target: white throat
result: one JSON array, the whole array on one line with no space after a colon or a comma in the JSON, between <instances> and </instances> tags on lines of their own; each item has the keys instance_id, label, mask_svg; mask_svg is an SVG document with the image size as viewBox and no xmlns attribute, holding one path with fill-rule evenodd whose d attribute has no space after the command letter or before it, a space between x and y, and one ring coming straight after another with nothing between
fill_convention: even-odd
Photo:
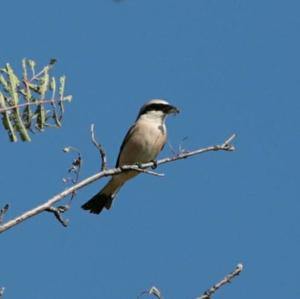
<instances>
[{"instance_id":1,"label":"white throat","mask_svg":"<svg viewBox=\"0 0 300 299\"><path fill-rule=\"evenodd\" d=\"M161 111L155 110L153 110L141 115L139 118L140 120L144 120L154 122L160 124L164 124L165 118L166 118L166 114Z\"/></svg>"}]
</instances>

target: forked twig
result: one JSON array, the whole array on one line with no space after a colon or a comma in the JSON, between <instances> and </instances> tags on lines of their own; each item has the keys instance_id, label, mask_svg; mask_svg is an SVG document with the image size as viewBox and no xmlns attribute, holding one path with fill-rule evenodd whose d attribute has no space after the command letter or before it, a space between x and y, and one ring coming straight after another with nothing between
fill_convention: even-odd
<instances>
[{"instance_id":1,"label":"forked twig","mask_svg":"<svg viewBox=\"0 0 300 299\"><path fill-rule=\"evenodd\" d=\"M67 227L69 220L67 219L63 219L62 214L68 210L69 210L70 206L68 205L63 205L65 206L60 206L56 208L57 207L50 207L45 210L45 211L52 212L58 221L65 227Z\"/></svg>"}]
</instances>

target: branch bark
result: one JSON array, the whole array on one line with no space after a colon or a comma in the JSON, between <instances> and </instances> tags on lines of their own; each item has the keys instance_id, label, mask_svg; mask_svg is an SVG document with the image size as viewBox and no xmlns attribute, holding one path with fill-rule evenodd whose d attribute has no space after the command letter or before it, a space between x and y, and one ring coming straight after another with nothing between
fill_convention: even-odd
<instances>
[{"instance_id":1,"label":"branch bark","mask_svg":"<svg viewBox=\"0 0 300 299\"><path fill-rule=\"evenodd\" d=\"M243 265L241 263L236 266L235 270L226 275L223 279L215 284L207 290L199 297L195 298L198 299L211 299L213 294L225 285L231 282L233 278L237 276L241 273L243 269ZM152 295L156 297L158 299L163 299L163 297L161 291L156 287L154 286L149 289L142 292L141 291L140 295L136 298L139 299L145 295Z\"/></svg>"},{"instance_id":2,"label":"branch bark","mask_svg":"<svg viewBox=\"0 0 300 299\"><path fill-rule=\"evenodd\" d=\"M234 271L233 271L227 275L220 281L214 285L206 291L201 296L196 298L197 299L211 299L212 295L220 288L226 284L230 283L232 279L239 275L242 271L243 270L243 266L242 264L238 264L235 269Z\"/></svg>"},{"instance_id":3,"label":"branch bark","mask_svg":"<svg viewBox=\"0 0 300 299\"><path fill-rule=\"evenodd\" d=\"M150 167L155 167L159 165L169 163L175 161L184 159L207 152L214 151L234 151L235 149L231 142L235 138L236 134L234 134L226 140L223 144L219 145L215 145L203 148L200 148L193 151L185 151L171 157L167 157L154 162L150 162L137 165L127 165L117 168L103 170L82 180L74 185L52 197L45 202L36 207L31 209L12 219L1 225L0 226L0 233L2 233L26 220L43 212L48 211L54 212L53 205L65 198L67 196L72 194L76 191L104 177L111 176L130 170L134 170L140 172L142 172L153 175L162 175L152 171L146 169Z\"/></svg>"}]
</instances>

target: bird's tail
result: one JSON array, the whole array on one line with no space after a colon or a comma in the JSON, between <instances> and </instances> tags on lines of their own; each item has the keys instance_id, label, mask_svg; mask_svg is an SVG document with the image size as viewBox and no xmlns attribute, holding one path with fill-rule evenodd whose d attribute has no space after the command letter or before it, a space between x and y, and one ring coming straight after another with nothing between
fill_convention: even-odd
<instances>
[{"instance_id":1,"label":"bird's tail","mask_svg":"<svg viewBox=\"0 0 300 299\"><path fill-rule=\"evenodd\" d=\"M95 195L88 201L84 204L82 205L82 209L91 211L90 212L90 213L99 214L104 209L102 208L110 209L112 204L112 202L117 192L120 188L121 186L115 184L114 180L110 180L106 186L99 192Z\"/></svg>"},{"instance_id":2,"label":"bird's tail","mask_svg":"<svg viewBox=\"0 0 300 299\"><path fill-rule=\"evenodd\" d=\"M82 205L82 209L91 211L90 212L90 213L99 214L101 214L100 213L104 207L108 210L111 206L113 198L111 194L106 194L100 191L100 192L93 196L89 201Z\"/></svg>"}]
</instances>

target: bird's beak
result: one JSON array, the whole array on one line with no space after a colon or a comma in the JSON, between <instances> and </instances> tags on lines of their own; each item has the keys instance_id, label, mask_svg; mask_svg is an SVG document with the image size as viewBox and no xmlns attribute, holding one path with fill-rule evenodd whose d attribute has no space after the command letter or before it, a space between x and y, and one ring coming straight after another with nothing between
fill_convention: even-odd
<instances>
[{"instance_id":1,"label":"bird's beak","mask_svg":"<svg viewBox=\"0 0 300 299\"><path fill-rule=\"evenodd\" d=\"M169 107L168 114L178 114L180 111L177 107L170 105Z\"/></svg>"}]
</instances>

